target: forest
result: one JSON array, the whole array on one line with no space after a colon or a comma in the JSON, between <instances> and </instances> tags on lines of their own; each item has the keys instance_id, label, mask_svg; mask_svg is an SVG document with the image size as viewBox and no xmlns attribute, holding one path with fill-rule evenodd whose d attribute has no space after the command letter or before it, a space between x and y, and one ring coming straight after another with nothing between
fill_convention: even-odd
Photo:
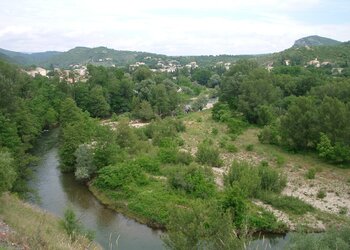
<instances>
[{"instance_id":1,"label":"forest","mask_svg":"<svg viewBox=\"0 0 350 250\"><path fill-rule=\"evenodd\" d=\"M346 249L350 247L348 235L350 226L347 207L342 207L335 213L330 214L297 197L282 192L289 184L287 157L306 157L335 171L343 171L348 187L350 182L350 129L350 78L345 74L334 75L327 67L276 66L270 72L253 60L240 60L228 69L214 66L166 73L153 72L147 67L142 66L133 71L115 67L88 66L89 78L87 82L67 83L56 77L28 76L17 67L0 60L0 194L9 190L23 197L30 191L26 185L36 160L31 151L42 131L60 127L59 152L62 172L73 173L77 181L85 183L98 199L116 210L152 227L165 229L167 233L162 240L169 249L242 249L255 232L283 233L290 230L291 226L258 202L262 202L285 213L301 227L300 232L315 232L315 227L299 224L306 214L312 214L331 229L324 234L319 235L299 233L290 244L290 249L302 249L306 246L317 250L320 242L329 249ZM251 162L251 157L259 155L258 148L266 148L271 152L276 152L272 159L263 157ZM315 179L319 174L317 168L308 168L306 179ZM218 102L209 111L205 107L211 98L218 98ZM251 144L247 136L251 131L255 133ZM239 152L249 157L241 159L236 157ZM137 127L131 126L135 121L143 126Z\"/></svg>"}]
</instances>

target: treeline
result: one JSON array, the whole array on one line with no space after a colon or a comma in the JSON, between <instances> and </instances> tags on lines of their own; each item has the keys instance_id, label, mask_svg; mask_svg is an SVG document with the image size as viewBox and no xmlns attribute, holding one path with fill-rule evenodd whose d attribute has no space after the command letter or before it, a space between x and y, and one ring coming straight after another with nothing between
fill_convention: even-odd
<instances>
[{"instance_id":1,"label":"treeline","mask_svg":"<svg viewBox=\"0 0 350 250\"><path fill-rule=\"evenodd\" d=\"M50 80L44 77L40 77L32 78L21 72L18 68L0 61L0 191L4 191L12 188L12 190L20 193L26 190L25 180L29 178L30 174L28 166L35 158L29 153L34 144L36 139L41 133L43 129L48 129L58 124L59 111L61 102L66 97L65 88L65 83L61 83L56 79Z\"/></svg>"},{"instance_id":2,"label":"treeline","mask_svg":"<svg viewBox=\"0 0 350 250\"><path fill-rule=\"evenodd\" d=\"M171 75L155 73L144 67L140 67L130 74L121 69L88 66L89 74L89 80L84 83L80 82L72 84L62 81L55 75L49 78L38 76L32 78L15 66L0 61L0 161L1 187L2 191L10 189L17 192L24 192L26 180L30 175L29 165L36 160L30 153L30 151L43 130L61 125L62 129L60 138L61 142L62 169L69 171L71 166L75 164L76 157L74 153L80 144L91 142L93 138L99 141L107 141L109 135L105 135L103 127L99 126L96 121L89 117L96 117L103 118L123 114L128 117L149 121L157 117L161 118L182 113L184 103L190 98L204 91L204 87L191 80L191 78L180 74L175 78ZM108 166L108 159L104 156L100 156L101 161ZM97 138L107 136L101 140Z\"/></svg>"},{"instance_id":3,"label":"treeline","mask_svg":"<svg viewBox=\"0 0 350 250\"><path fill-rule=\"evenodd\" d=\"M320 69L295 66L284 66L276 67L270 72L259 67L254 61L241 61L231 68L225 75L220 86L220 102L214 110L214 116L221 112L232 112L234 116L242 119L252 124L256 124L264 127L259 136L260 142L280 145L294 151L302 151L309 150L318 152L319 156L329 161L339 163L346 163L350 161L350 126L348 119L350 112L350 79L346 77L332 77L326 74Z\"/></svg>"},{"instance_id":4,"label":"treeline","mask_svg":"<svg viewBox=\"0 0 350 250\"><path fill-rule=\"evenodd\" d=\"M103 118L115 114L127 113L126 115L133 118L148 121L158 116L162 117L179 114L183 111L183 105L185 101L192 97L196 96L206 89L199 84L206 85L195 77L191 77L184 72L177 72L173 74L159 73L154 73L148 68L143 66L130 73L120 69L100 67L88 65L89 79L86 83L81 82L73 85L72 90L72 96L79 108L90 113L91 116ZM219 80L215 83L211 85L219 84Z\"/></svg>"}]
</instances>

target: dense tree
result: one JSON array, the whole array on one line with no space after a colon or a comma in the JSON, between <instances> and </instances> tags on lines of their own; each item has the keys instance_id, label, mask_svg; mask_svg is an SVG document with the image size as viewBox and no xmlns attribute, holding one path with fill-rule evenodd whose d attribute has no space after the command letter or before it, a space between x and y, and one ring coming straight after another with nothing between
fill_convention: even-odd
<instances>
[{"instance_id":1,"label":"dense tree","mask_svg":"<svg viewBox=\"0 0 350 250\"><path fill-rule=\"evenodd\" d=\"M4 151L0 151L0 195L2 194L1 193L10 189L11 189L14 182L16 178L15 163L13 158L9 152Z\"/></svg>"},{"instance_id":2,"label":"dense tree","mask_svg":"<svg viewBox=\"0 0 350 250\"><path fill-rule=\"evenodd\" d=\"M294 98L288 109L287 113L281 118L281 124L282 142L286 145L293 149L306 149L314 146L318 139L317 127L318 125L317 114L315 102L312 97L297 97L299 98Z\"/></svg>"}]
</instances>

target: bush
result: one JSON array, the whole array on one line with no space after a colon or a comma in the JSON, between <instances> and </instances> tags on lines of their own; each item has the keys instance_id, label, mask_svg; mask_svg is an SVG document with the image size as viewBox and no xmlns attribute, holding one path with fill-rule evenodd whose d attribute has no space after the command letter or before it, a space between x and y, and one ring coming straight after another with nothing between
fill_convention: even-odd
<instances>
[{"instance_id":1,"label":"bush","mask_svg":"<svg viewBox=\"0 0 350 250\"><path fill-rule=\"evenodd\" d=\"M74 154L76 158L76 165L75 176L77 180L87 180L92 176L90 175L94 174L97 169L94 163L94 157L93 152L92 145L85 144L81 144L77 149Z\"/></svg>"},{"instance_id":2,"label":"bush","mask_svg":"<svg viewBox=\"0 0 350 250\"><path fill-rule=\"evenodd\" d=\"M177 148L173 147L169 147L171 148L160 148L159 152L158 153L158 159L159 159L161 163L174 164L180 164L189 165L193 160L193 158L191 154L187 152L182 151L178 151Z\"/></svg>"},{"instance_id":3,"label":"bush","mask_svg":"<svg viewBox=\"0 0 350 250\"><path fill-rule=\"evenodd\" d=\"M64 217L60 222L61 225L66 232L70 237L72 241L75 241L78 235L82 235L86 237L91 241L92 241L94 237L94 233L93 232L89 230L85 230L81 224L78 218L76 218L76 215L72 209L68 208L69 209L66 209L64 213Z\"/></svg>"},{"instance_id":4,"label":"bush","mask_svg":"<svg viewBox=\"0 0 350 250\"><path fill-rule=\"evenodd\" d=\"M98 171L98 176L95 180L94 183L98 188L112 190L116 189L121 188L132 183L136 183L138 185L143 185L147 183L147 179L140 166L134 163L130 162L125 162L127 163L123 163L113 166L109 166L105 167Z\"/></svg>"},{"instance_id":5,"label":"bush","mask_svg":"<svg viewBox=\"0 0 350 250\"><path fill-rule=\"evenodd\" d=\"M228 152L233 153L238 152L238 148L232 143L229 143L228 145L227 143L225 147Z\"/></svg>"},{"instance_id":6,"label":"bush","mask_svg":"<svg viewBox=\"0 0 350 250\"><path fill-rule=\"evenodd\" d=\"M221 159L220 158L219 150L215 147L209 144L209 142L203 141L198 147L196 155L196 161L202 164L205 164L214 167L220 167L223 163Z\"/></svg>"},{"instance_id":7,"label":"bush","mask_svg":"<svg viewBox=\"0 0 350 250\"><path fill-rule=\"evenodd\" d=\"M285 176L284 176L276 170L268 166L264 165L263 165L259 167L259 175L261 179L261 189L265 191L271 191L276 193L280 193L284 188L286 185L287 181Z\"/></svg>"},{"instance_id":8,"label":"bush","mask_svg":"<svg viewBox=\"0 0 350 250\"><path fill-rule=\"evenodd\" d=\"M276 126L268 125L270 126L264 126L264 127L258 135L259 141L264 144L271 144L278 145L279 143L279 132Z\"/></svg>"},{"instance_id":9,"label":"bush","mask_svg":"<svg viewBox=\"0 0 350 250\"><path fill-rule=\"evenodd\" d=\"M222 213L222 211L218 210L215 204L205 204L197 202L188 207L175 207L171 212L167 227L167 233L164 237L163 240L167 248L172 249L244 249L244 237L242 236L238 238L234 232L234 228L229 213Z\"/></svg>"},{"instance_id":10,"label":"bush","mask_svg":"<svg viewBox=\"0 0 350 250\"><path fill-rule=\"evenodd\" d=\"M229 171L224 177L225 184L228 186L235 186L237 185L242 191L245 196L252 197L256 197L260 189L261 183L261 179L259 175L259 171L257 167L254 167L245 162L240 162L234 161L231 166L230 170Z\"/></svg>"},{"instance_id":11,"label":"bush","mask_svg":"<svg viewBox=\"0 0 350 250\"><path fill-rule=\"evenodd\" d=\"M262 165L258 167L253 166L245 162L238 162L234 161L227 175L224 176L225 184L229 186L236 185L241 189L246 196L251 197L257 197L260 191L269 191L277 193L280 193L286 185L286 178L280 173L276 170L272 168L267 165Z\"/></svg>"},{"instance_id":12,"label":"bush","mask_svg":"<svg viewBox=\"0 0 350 250\"><path fill-rule=\"evenodd\" d=\"M135 164L142 168L145 171L152 174L156 174L159 173L160 166L160 162L152 157L145 155L139 157L135 160Z\"/></svg>"},{"instance_id":13,"label":"bush","mask_svg":"<svg viewBox=\"0 0 350 250\"><path fill-rule=\"evenodd\" d=\"M317 198L322 199L326 197L326 192L325 191L321 189L322 190L319 190L317 194Z\"/></svg>"},{"instance_id":14,"label":"bush","mask_svg":"<svg viewBox=\"0 0 350 250\"><path fill-rule=\"evenodd\" d=\"M160 148L159 152L158 153L158 159L159 159L161 163L175 164L177 161L177 149L173 147L168 147L170 148Z\"/></svg>"},{"instance_id":15,"label":"bush","mask_svg":"<svg viewBox=\"0 0 350 250\"><path fill-rule=\"evenodd\" d=\"M231 110L230 109L228 105L229 104L224 104L219 102L217 103L216 103L212 109L212 116L213 120L218 121L225 122L229 120L232 116Z\"/></svg>"},{"instance_id":16,"label":"bush","mask_svg":"<svg viewBox=\"0 0 350 250\"><path fill-rule=\"evenodd\" d=\"M182 151L178 151L176 157L176 163L181 164L188 165L193 162L193 155L192 157L191 153Z\"/></svg>"},{"instance_id":17,"label":"bush","mask_svg":"<svg viewBox=\"0 0 350 250\"><path fill-rule=\"evenodd\" d=\"M315 179L316 171L316 169L315 168L312 168L308 169L308 170L305 175L306 178L309 179Z\"/></svg>"},{"instance_id":18,"label":"bush","mask_svg":"<svg viewBox=\"0 0 350 250\"><path fill-rule=\"evenodd\" d=\"M218 129L216 128L212 128L211 134L212 132L213 135L217 135L218 133Z\"/></svg>"},{"instance_id":19,"label":"bush","mask_svg":"<svg viewBox=\"0 0 350 250\"><path fill-rule=\"evenodd\" d=\"M254 149L254 145L252 144L250 144L246 146L246 151L253 151Z\"/></svg>"},{"instance_id":20,"label":"bush","mask_svg":"<svg viewBox=\"0 0 350 250\"><path fill-rule=\"evenodd\" d=\"M1 196L2 192L6 191L12 188L14 182L15 182L17 174L16 175L14 161L10 153L6 152L1 152L0 150L0 194Z\"/></svg>"},{"instance_id":21,"label":"bush","mask_svg":"<svg viewBox=\"0 0 350 250\"><path fill-rule=\"evenodd\" d=\"M194 165L188 167L176 172L171 173L167 180L169 184L172 188L185 191L187 193L199 198L206 198L210 197L214 194L215 190L215 186L213 177L211 172L206 171L201 167Z\"/></svg>"},{"instance_id":22,"label":"bush","mask_svg":"<svg viewBox=\"0 0 350 250\"><path fill-rule=\"evenodd\" d=\"M238 186L234 186L226 189L224 193L223 197L220 203L224 211L229 211L232 216L233 222L235 226L239 228L243 226L244 220L246 216L247 204L247 202L244 196L244 195Z\"/></svg>"},{"instance_id":23,"label":"bush","mask_svg":"<svg viewBox=\"0 0 350 250\"><path fill-rule=\"evenodd\" d=\"M236 135L238 135L242 133L242 132L247 126L246 122L243 121L237 118L230 118L226 123L228 127L229 131L229 133Z\"/></svg>"},{"instance_id":24,"label":"bush","mask_svg":"<svg viewBox=\"0 0 350 250\"><path fill-rule=\"evenodd\" d=\"M162 120L157 120L150 123L145 129L144 127L144 131L147 137L152 139L154 145L159 145L163 138L169 138L173 139L176 138L178 133L180 132L184 132L186 128L184 124L181 120L177 120L172 118L166 118Z\"/></svg>"}]
</instances>

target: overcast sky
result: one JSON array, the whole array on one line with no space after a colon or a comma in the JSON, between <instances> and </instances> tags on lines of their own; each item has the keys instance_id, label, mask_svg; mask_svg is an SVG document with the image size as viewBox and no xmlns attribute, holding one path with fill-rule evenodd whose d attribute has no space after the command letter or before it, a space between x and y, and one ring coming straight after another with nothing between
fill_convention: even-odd
<instances>
[{"instance_id":1,"label":"overcast sky","mask_svg":"<svg viewBox=\"0 0 350 250\"><path fill-rule=\"evenodd\" d=\"M78 46L96 47L103 46L120 50L133 50L160 53L168 55L235 54L254 54L280 51L291 46L296 39L306 36L315 34L343 41L350 41L350 0L214 0L208 1L196 0L68 0L52 1L48 0L0 0L0 48L25 52L34 52L52 50L65 51Z\"/></svg>"}]
</instances>

